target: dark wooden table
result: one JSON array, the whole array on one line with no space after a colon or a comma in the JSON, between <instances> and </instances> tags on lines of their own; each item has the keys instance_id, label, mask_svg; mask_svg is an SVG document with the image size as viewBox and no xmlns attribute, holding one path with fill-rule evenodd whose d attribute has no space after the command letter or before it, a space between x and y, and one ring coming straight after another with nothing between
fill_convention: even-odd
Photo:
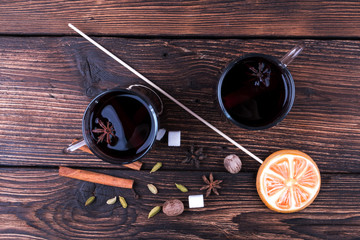
<instances>
[{"instance_id":1,"label":"dark wooden table","mask_svg":"<svg viewBox=\"0 0 360 240\"><path fill-rule=\"evenodd\" d=\"M354 239L360 237L360 45L360 5L359 1L159 1L8 1L0 3L0 220L0 239L234 239L255 238L272 239L305 238ZM108 57L67 27L68 21L74 24L193 110L263 159L276 150L285 149L298 149L312 156L320 168L322 179L321 190L314 203L301 212L290 214L279 214L268 209L261 201L256 191L255 180L259 164L203 125L172 102L164 97L166 111L161 123L167 130L182 130L182 147L168 147L166 141L158 142L148 155L141 160L144 164L141 172L106 163L82 151L67 156L61 151L73 138L81 137L81 121L83 112L93 96L104 89L141 82L138 78ZM299 42L305 45L305 51L289 66L296 83L295 104L286 119L277 126L266 130L250 131L239 128L225 120L216 102L216 87L221 71L230 61L246 53L257 52L280 57ZM95 192L101 198L91 205L84 208L83 203L95 185L58 176L59 165L91 170L116 176L135 179L140 199L134 199L131 191L97 185ZM187 195L174 188L174 181L188 186L190 194L201 194L202 175L214 172L215 178L224 180L219 196L211 195L205 202L205 208L187 209ZM186 208L184 213L177 217L168 217L162 213L151 219L147 219L148 210L170 198L178 198L184 201ZM181 162L191 144L204 148L207 158L202 161L199 170ZM243 169L239 174L231 175L223 167L224 156L237 153L243 161ZM130 206L125 210L118 205L108 207L103 200L116 194L125 196ZM149 169L160 160L164 167L155 174L149 174ZM146 188L147 183L155 184L160 192L153 196Z\"/></svg>"}]
</instances>

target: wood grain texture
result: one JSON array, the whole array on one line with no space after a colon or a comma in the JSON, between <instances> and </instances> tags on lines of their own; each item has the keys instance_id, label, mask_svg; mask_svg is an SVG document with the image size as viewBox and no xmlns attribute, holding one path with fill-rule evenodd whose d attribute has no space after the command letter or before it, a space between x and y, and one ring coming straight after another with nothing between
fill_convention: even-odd
<instances>
[{"instance_id":1,"label":"wood grain texture","mask_svg":"<svg viewBox=\"0 0 360 240\"><path fill-rule=\"evenodd\" d=\"M31 169L7 168L0 171L0 238L9 239L124 239L242 239L274 238L279 239L300 239L338 239L339 235L343 239L353 239L358 237L360 224L359 206L360 187L360 177L356 174L323 174L321 191L314 203L301 212L292 214L279 214L267 209L258 196L255 185L255 173L241 173L234 175L227 173L214 173L215 179L224 179L220 196L211 195L205 199L205 208L188 209L187 194L201 194L202 175L209 172L174 172L160 171L153 174L144 171L118 170L92 170L119 177L135 179L136 184L135 188L141 197L136 201L132 196L131 190L91 184L58 176L56 169ZM151 219L147 219L148 212L156 205L160 205L169 198L178 198L184 202L185 212L177 217L169 217L161 213ZM125 196L129 208L123 209L118 202L113 205L106 205L106 200L117 195ZM174 187L174 182L179 182L188 187L189 193L182 193ZM151 194L146 186L147 182L156 185L159 190L157 195ZM85 208L84 203L93 193L96 197L95 202Z\"/></svg>"},{"instance_id":2,"label":"wood grain texture","mask_svg":"<svg viewBox=\"0 0 360 240\"><path fill-rule=\"evenodd\" d=\"M336 37L360 37L360 4L358 0L340 1L291 1L281 0L269 1L265 0L251 1L246 0L242 1L196 1L192 0L180 1L140 1L128 0L124 1L108 0L63 1L59 0L52 1L38 0L29 1L21 0L17 1L7 0L0 4L0 34L75 34L66 26L69 21L90 34L108 35L157 36L165 35L172 36L247 36Z\"/></svg>"},{"instance_id":3,"label":"wood grain texture","mask_svg":"<svg viewBox=\"0 0 360 240\"><path fill-rule=\"evenodd\" d=\"M310 155L318 164L321 172L360 172L360 165L358 159L360 151L360 83L358 74L360 70L360 49L357 41L319 41L305 40L306 49L289 67L296 82L296 96L295 103L289 115L278 126L262 131L250 131L239 128L227 121L218 106L216 95L217 82L223 68L235 58L249 52L260 52L280 57L298 41L286 40L145 40L114 38L97 38L97 40L165 90L264 160L272 152L282 149L298 149ZM115 167L85 153L76 153L72 155L62 154L62 149L70 143L74 137L81 136L81 123L82 115L91 98L85 95L91 96L105 89L119 85L124 86L141 81L81 38L18 38L0 38L1 51L0 73L0 146L1 164L11 166L80 166ZM155 162L162 161L165 169L190 169L188 165L179 164L191 144L203 147L208 158L201 163L201 170L224 171L222 164L224 156L235 152L242 158L245 171L256 171L259 165L170 101L164 98L166 111L161 120L161 125L169 130L182 130L182 148L167 147L166 138L161 142L157 142L151 152L142 159L145 169L149 169Z\"/></svg>"}]
</instances>

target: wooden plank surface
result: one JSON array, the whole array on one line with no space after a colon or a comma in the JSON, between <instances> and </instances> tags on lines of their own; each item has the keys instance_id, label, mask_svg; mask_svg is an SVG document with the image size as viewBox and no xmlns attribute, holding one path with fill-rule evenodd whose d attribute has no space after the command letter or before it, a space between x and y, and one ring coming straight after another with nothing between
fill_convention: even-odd
<instances>
[{"instance_id":1,"label":"wooden plank surface","mask_svg":"<svg viewBox=\"0 0 360 240\"><path fill-rule=\"evenodd\" d=\"M358 160L360 149L360 83L359 78L360 64L360 49L357 41L304 40L305 50L289 67L296 82L296 97L294 106L287 118L277 126L263 131L250 131L239 128L226 121L218 106L216 98L216 88L218 79L222 70L230 61L246 53L259 52L280 57L293 46L301 42L296 40L180 39L133 39L113 38L95 38L101 43L160 86L262 159L277 150L290 148L302 150L314 158L322 172L360 172L360 165ZM61 165L91 167L115 167L85 153L63 154L62 149L76 137L81 137L81 120L83 112L93 96L102 89L111 88L118 85L123 86L139 82L136 77L107 57L81 38L76 37L32 37L28 38L8 37L0 37L0 82L0 146L1 166L56 166ZM187 165L179 164L191 144L203 147L209 158L201 162L201 171L223 171L222 160L227 154L236 153L243 159L244 171L257 171L259 164L238 150L167 99L164 99L166 111L161 120L162 126L169 130L182 130L182 148L168 148L166 141L158 142L152 150L143 160L145 169L149 169L155 162L162 161L166 170L177 170L192 169Z\"/></svg>"},{"instance_id":2,"label":"wooden plank surface","mask_svg":"<svg viewBox=\"0 0 360 240\"><path fill-rule=\"evenodd\" d=\"M360 47L360 1L191 1L81 1L7 0L0 3L0 167L0 239L260 239L355 239L359 237L360 157ZM67 22L71 22L88 34L96 35L96 40L262 159L277 150L291 148L306 152L318 163L322 176L322 187L315 202L301 212L290 214L279 214L271 211L262 203L256 191L255 178L259 164L237 149L168 100L164 98L166 112L161 116L161 126L167 130L182 130L182 147L169 148L165 139L156 143L153 149L141 160L145 164L140 172L105 163L86 153L63 154L62 149L74 139L81 136L81 120L83 112L93 96L106 89L142 82L136 77L92 46L67 27ZM236 127L226 120L217 104L216 95L217 82L223 68L234 59L247 53L256 52L273 55L279 58L299 42L305 45L305 50L289 67L296 84L296 97L294 106L287 118L276 127L260 131L249 131ZM135 199L131 190L97 185L58 176L58 165L75 167L135 180L135 188L141 199ZM202 175L214 172L215 179L224 179L220 196L212 195L205 200L205 208L189 210L187 200L189 194L201 194ZM185 212L179 217L168 217L161 213L151 219L147 219L149 210L171 198L178 198L185 202ZM192 144L203 148L207 158L201 162L199 170L180 163ZM223 158L230 153L237 153L243 161L243 169L239 174L231 175L223 168ZM130 206L125 210L117 203L111 206L105 204L106 200L116 195L123 195ZM179 192L174 186L175 182L183 184L191 191L187 194ZM150 176L149 169L161 160L163 168ZM157 195L151 194L146 186L150 182L160 189ZM94 203L85 208L84 203L93 192L97 197Z\"/></svg>"},{"instance_id":3,"label":"wooden plank surface","mask_svg":"<svg viewBox=\"0 0 360 240\"><path fill-rule=\"evenodd\" d=\"M21 0L17 1L7 0L0 3L0 34L76 34L67 27L68 21L76 24L88 33L100 35L114 35L179 36L242 36L325 37L360 37L360 4L358 0L340 1L291 1L281 0L269 1L265 0L253 1L196 1L192 0L180 1L135 1L131 0L121 1L112 0L104 1L99 0L73 1L65 1L57 0L53 1L37 0L29 1Z\"/></svg>"},{"instance_id":4,"label":"wooden plank surface","mask_svg":"<svg viewBox=\"0 0 360 240\"><path fill-rule=\"evenodd\" d=\"M201 176L209 172L176 172L160 171L150 175L148 172L125 170L94 170L120 177L133 178L137 184L136 189L141 198L135 200L130 190L91 184L58 176L56 169L29 169L9 168L0 170L0 218L2 223L0 227L1 237L9 239L96 239L103 238L141 239L145 238L168 239L241 239L248 238L252 239L265 238L287 239L291 238L302 239L316 239L320 238L335 239L340 236L343 240L357 238L360 225L359 204L360 190L360 178L358 174L323 174L321 191L313 204L301 212L292 214L281 214L275 213L266 208L258 197L255 186L255 175L251 173L241 173L234 175L227 173L214 173L215 178L224 180L219 196L211 195L205 199L205 208L188 209L187 194L179 192L174 186L174 182L182 183L189 188L189 194L199 194L202 183ZM151 219L147 219L148 212L154 207L171 198L181 199L185 206L185 212L177 217L168 217L161 213ZM124 209L117 203L113 205L106 205L106 200L116 195L122 195L127 199L128 208ZM147 182L155 184L160 192L156 195L151 194L146 187ZM97 198L93 204L85 207L84 202L93 192Z\"/></svg>"}]
</instances>

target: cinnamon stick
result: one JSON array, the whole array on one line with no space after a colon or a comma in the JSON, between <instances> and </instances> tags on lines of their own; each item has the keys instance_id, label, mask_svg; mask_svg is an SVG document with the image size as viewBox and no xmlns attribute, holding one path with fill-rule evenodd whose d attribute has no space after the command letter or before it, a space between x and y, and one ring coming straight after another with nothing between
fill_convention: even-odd
<instances>
[{"instance_id":1,"label":"cinnamon stick","mask_svg":"<svg viewBox=\"0 0 360 240\"><path fill-rule=\"evenodd\" d=\"M123 166L127 167L134 170L138 170L138 171L140 170L142 166L142 162L138 161L128 164L124 164ZM79 149L87 153L93 154L90 149L89 149L87 145L85 145L79 148ZM72 144L73 144L78 141L77 139L73 139Z\"/></svg>"},{"instance_id":2,"label":"cinnamon stick","mask_svg":"<svg viewBox=\"0 0 360 240\"><path fill-rule=\"evenodd\" d=\"M134 180L115 177L109 175L83 170L69 168L60 166L59 169L59 175L62 176L76 179L90 182L111 186L132 189L133 187Z\"/></svg>"}]
</instances>

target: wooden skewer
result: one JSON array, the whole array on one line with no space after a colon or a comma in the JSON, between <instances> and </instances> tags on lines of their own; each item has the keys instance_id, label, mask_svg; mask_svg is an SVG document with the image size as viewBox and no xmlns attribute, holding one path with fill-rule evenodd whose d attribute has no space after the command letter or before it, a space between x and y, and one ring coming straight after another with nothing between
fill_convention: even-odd
<instances>
[{"instance_id":1,"label":"wooden skewer","mask_svg":"<svg viewBox=\"0 0 360 240\"><path fill-rule=\"evenodd\" d=\"M115 177L104 174L83 170L69 168L60 166L59 169L59 175L62 176L76 179L90 182L111 186L132 189L133 187L134 180Z\"/></svg>"},{"instance_id":2,"label":"wooden skewer","mask_svg":"<svg viewBox=\"0 0 360 240\"><path fill-rule=\"evenodd\" d=\"M106 49L91 38L70 23L69 22L68 26L87 40L101 50L120 64L126 68L151 86L167 97L171 100L190 114L196 118L210 128L221 136L240 149L261 164L263 163L263 161L245 148L224 133L211 124L191 110L162 89L148 79L133 68Z\"/></svg>"}]
</instances>

